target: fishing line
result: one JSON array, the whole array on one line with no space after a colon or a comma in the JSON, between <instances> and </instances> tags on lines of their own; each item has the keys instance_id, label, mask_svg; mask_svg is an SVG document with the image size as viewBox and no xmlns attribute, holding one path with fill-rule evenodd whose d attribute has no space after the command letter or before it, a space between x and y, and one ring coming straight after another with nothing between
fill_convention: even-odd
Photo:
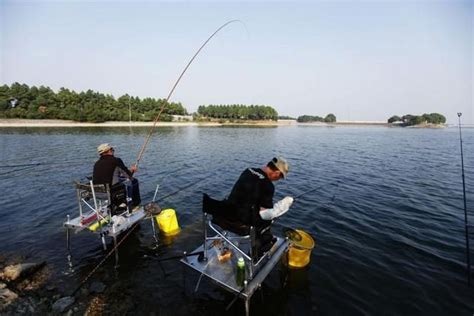
<instances>
[{"instance_id":1,"label":"fishing line","mask_svg":"<svg viewBox=\"0 0 474 316\"><path fill-rule=\"evenodd\" d=\"M169 194L163 196L158 199L157 201L162 201L167 198L169 197L177 194L184 190L189 188L197 184L201 181L207 178L207 176L202 178L201 178L194 182L192 182L192 183L180 188L173 192Z\"/></svg>"},{"instance_id":2,"label":"fishing line","mask_svg":"<svg viewBox=\"0 0 474 316\"><path fill-rule=\"evenodd\" d=\"M172 95L175 89L189 67L194 60L201 51L214 36L222 29L228 25L232 23L237 22L244 23L239 20L232 20L225 23L216 30L201 46L196 52L187 64L183 70L174 84L165 101L159 111L147 136L146 137L137 157L135 165L138 167L140 161L144 153L146 147L153 133L157 123L160 117Z\"/></svg>"},{"instance_id":3,"label":"fishing line","mask_svg":"<svg viewBox=\"0 0 474 316\"><path fill-rule=\"evenodd\" d=\"M28 167L20 168L19 168L12 170L6 172L0 173L0 175L4 175L12 173L17 172L24 170L30 169L36 166L26 166Z\"/></svg>"},{"instance_id":4,"label":"fishing line","mask_svg":"<svg viewBox=\"0 0 474 316\"><path fill-rule=\"evenodd\" d=\"M334 181L328 184L325 184L312 189L306 191L298 195L293 198L296 203L296 200L306 194L311 193L320 189L324 187L336 184L338 188L340 180L336 180L338 181Z\"/></svg>"},{"instance_id":5,"label":"fishing line","mask_svg":"<svg viewBox=\"0 0 474 316\"><path fill-rule=\"evenodd\" d=\"M40 163L30 163L32 164L27 164L11 165L6 165L0 166L0 168L15 168L20 167L33 166L37 166L42 164Z\"/></svg>"}]
</instances>

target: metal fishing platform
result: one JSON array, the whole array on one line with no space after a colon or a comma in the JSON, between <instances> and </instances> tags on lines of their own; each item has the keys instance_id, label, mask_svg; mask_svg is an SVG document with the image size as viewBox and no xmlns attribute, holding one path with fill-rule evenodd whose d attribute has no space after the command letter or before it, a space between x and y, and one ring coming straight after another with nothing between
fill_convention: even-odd
<instances>
[{"instance_id":1,"label":"metal fishing platform","mask_svg":"<svg viewBox=\"0 0 474 316\"><path fill-rule=\"evenodd\" d=\"M253 279L249 280L245 286L238 286L236 280L236 274L237 256L233 256L229 261L223 263L218 260L218 256L216 252L210 252L207 261L201 260L200 262L198 256L191 256L181 259L181 262L200 273L202 278L203 274L221 287L233 293L245 301L246 314L248 315L249 311L249 301L256 290L260 288L267 276L271 272L282 256L288 249L288 242L282 238L278 238L272 248L265 256L261 264L261 268L255 275ZM203 245L195 249L193 253L201 252L205 249ZM196 291L200 285L197 283Z\"/></svg>"},{"instance_id":2,"label":"metal fishing platform","mask_svg":"<svg viewBox=\"0 0 474 316\"><path fill-rule=\"evenodd\" d=\"M195 292L197 292L203 276L207 277L216 283L220 287L233 293L237 296L228 306L228 310L238 297L243 299L245 304L245 313L248 316L250 312L250 300L255 291L260 288L265 279L289 248L290 242L288 238L276 237L276 240L270 249L257 258L257 254L255 246L255 227L250 227L247 235L240 234L224 229L213 221L207 213L206 206L206 202L203 202L204 243L189 255L185 253L181 261L185 265L201 274L195 288ZM243 285L237 285L237 261L239 257L243 258L245 263L245 280ZM214 235L209 237L209 232ZM209 197L205 195L204 200Z\"/></svg>"},{"instance_id":3,"label":"metal fishing platform","mask_svg":"<svg viewBox=\"0 0 474 316\"><path fill-rule=\"evenodd\" d=\"M106 238L112 238L114 242L116 265L118 267L118 259L117 238L145 218L150 218L153 229L155 235L155 227L153 217L146 211L141 204L132 208L129 204L122 205L121 211L112 212L111 206L113 199L110 189L108 185L94 185L91 180L89 183L83 183L75 182L76 193L78 202L79 216L72 218L67 214L67 220L62 224L66 229L67 249L70 254L70 232L78 233L81 232L86 232L97 235L101 239L104 250L107 250L107 245ZM155 194L155 198L158 189L158 185Z\"/></svg>"}]
</instances>

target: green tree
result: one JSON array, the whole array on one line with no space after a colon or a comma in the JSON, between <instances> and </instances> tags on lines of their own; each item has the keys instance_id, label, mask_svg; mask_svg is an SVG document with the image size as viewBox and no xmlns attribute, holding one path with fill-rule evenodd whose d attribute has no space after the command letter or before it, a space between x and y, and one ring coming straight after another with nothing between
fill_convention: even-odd
<instances>
[{"instance_id":1,"label":"green tree","mask_svg":"<svg viewBox=\"0 0 474 316\"><path fill-rule=\"evenodd\" d=\"M391 117L390 117L387 122L390 123L392 123L402 121L402 120L399 116L395 115Z\"/></svg>"},{"instance_id":2,"label":"green tree","mask_svg":"<svg viewBox=\"0 0 474 316\"><path fill-rule=\"evenodd\" d=\"M336 122L336 116L333 114L331 113L327 115L324 119L324 121L328 123L332 123Z\"/></svg>"}]
</instances>

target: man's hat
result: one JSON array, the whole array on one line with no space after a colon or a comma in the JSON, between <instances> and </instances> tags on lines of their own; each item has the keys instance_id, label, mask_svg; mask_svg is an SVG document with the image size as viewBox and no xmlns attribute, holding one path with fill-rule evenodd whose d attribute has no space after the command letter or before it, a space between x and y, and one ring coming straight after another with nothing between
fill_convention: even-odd
<instances>
[{"instance_id":1,"label":"man's hat","mask_svg":"<svg viewBox=\"0 0 474 316\"><path fill-rule=\"evenodd\" d=\"M99 155L100 155L110 150L111 148L112 150L112 146L109 144L107 143L103 143L105 144L102 144L97 147L97 151Z\"/></svg>"},{"instance_id":2,"label":"man's hat","mask_svg":"<svg viewBox=\"0 0 474 316\"><path fill-rule=\"evenodd\" d=\"M289 171L289 165L285 159L281 157L276 157L272 159L271 162L282 174L283 178L286 178L287 174Z\"/></svg>"}]
</instances>

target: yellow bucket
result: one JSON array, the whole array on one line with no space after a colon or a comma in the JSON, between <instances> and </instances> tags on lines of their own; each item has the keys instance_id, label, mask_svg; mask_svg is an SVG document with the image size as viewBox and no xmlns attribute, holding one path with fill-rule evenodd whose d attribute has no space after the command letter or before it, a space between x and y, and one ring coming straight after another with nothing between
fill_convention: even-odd
<instances>
[{"instance_id":1,"label":"yellow bucket","mask_svg":"<svg viewBox=\"0 0 474 316\"><path fill-rule=\"evenodd\" d=\"M155 216L156 221L162 234L166 236L171 236L176 234L180 232L180 228L178 224L176 213L174 209L166 209L161 211L161 213Z\"/></svg>"},{"instance_id":2,"label":"yellow bucket","mask_svg":"<svg viewBox=\"0 0 474 316\"><path fill-rule=\"evenodd\" d=\"M305 232L301 230L294 230L301 236L301 240L296 241L292 240L289 248L288 257L288 261L289 267L296 268L302 268L306 266L310 261L310 257L312 250L315 246L315 242L311 236Z\"/></svg>"}]
</instances>

